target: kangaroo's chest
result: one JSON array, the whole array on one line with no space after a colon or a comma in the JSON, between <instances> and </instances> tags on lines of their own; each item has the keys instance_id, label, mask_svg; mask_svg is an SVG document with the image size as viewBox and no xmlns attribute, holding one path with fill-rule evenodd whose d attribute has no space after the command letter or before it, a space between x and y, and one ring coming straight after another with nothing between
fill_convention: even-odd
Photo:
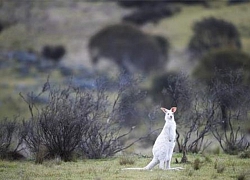
<instances>
[{"instance_id":1,"label":"kangaroo's chest","mask_svg":"<svg viewBox=\"0 0 250 180\"><path fill-rule=\"evenodd\" d=\"M170 123L166 125L165 125L161 132L157 138L154 145L154 148L163 148L168 146L168 144L172 142L172 144L175 140L176 134L176 124L174 123Z\"/></svg>"}]
</instances>

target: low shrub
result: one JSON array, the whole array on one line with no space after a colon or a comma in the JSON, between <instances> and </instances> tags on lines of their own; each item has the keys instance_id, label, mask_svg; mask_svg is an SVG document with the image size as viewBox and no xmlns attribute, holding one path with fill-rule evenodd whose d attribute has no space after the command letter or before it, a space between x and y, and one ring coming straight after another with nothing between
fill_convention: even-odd
<instances>
[{"instance_id":1,"label":"low shrub","mask_svg":"<svg viewBox=\"0 0 250 180\"><path fill-rule=\"evenodd\" d=\"M20 146L22 142L22 137L20 133L20 125L17 121L17 117L16 116L13 120L7 119L9 118L4 118L4 119L0 121L0 158L2 159L6 159L15 160L22 159L25 157L18 151L22 150L20 148Z\"/></svg>"},{"instance_id":2,"label":"low shrub","mask_svg":"<svg viewBox=\"0 0 250 180\"><path fill-rule=\"evenodd\" d=\"M193 166L194 170L199 170L201 167L201 160L198 158L197 157L194 161Z\"/></svg>"},{"instance_id":3,"label":"low shrub","mask_svg":"<svg viewBox=\"0 0 250 180\"><path fill-rule=\"evenodd\" d=\"M47 58L48 59L55 60L53 61L58 61L64 56L66 52L66 48L62 45L54 45L56 46L49 45L45 45L42 50L42 53L43 57Z\"/></svg>"},{"instance_id":4,"label":"low shrub","mask_svg":"<svg viewBox=\"0 0 250 180\"><path fill-rule=\"evenodd\" d=\"M119 158L119 164L122 165L131 165L135 163L135 161L133 157L127 156L123 156Z\"/></svg>"},{"instance_id":5,"label":"low shrub","mask_svg":"<svg viewBox=\"0 0 250 180\"><path fill-rule=\"evenodd\" d=\"M237 180L246 180L250 177L250 173L248 172L242 171L244 172L242 172L237 176Z\"/></svg>"},{"instance_id":6,"label":"low shrub","mask_svg":"<svg viewBox=\"0 0 250 180\"><path fill-rule=\"evenodd\" d=\"M219 165L217 168L217 173L223 173L225 169L225 166L223 165Z\"/></svg>"},{"instance_id":7,"label":"low shrub","mask_svg":"<svg viewBox=\"0 0 250 180\"><path fill-rule=\"evenodd\" d=\"M73 161L76 152L82 152L82 156L93 159L104 158L112 156L116 153L121 151L131 146L134 142L124 146L121 139L125 138L133 131L134 127L131 127L127 132L122 131L121 120L124 112L128 112L130 111L121 99L122 95L127 93L131 86L135 86L135 82L124 83L117 86L119 88L118 93L114 101L110 99L107 91L107 83L99 79L96 82L96 89L86 89L82 90L79 88L70 86L60 89L52 89L48 81L46 82L41 93L37 96L30 94L28 99L22 96L29 106L31 115L31 119L23 123L23 139L30 151L34 153L36 158L36 163L42 163L47 158L52 158L59 157L64 161ZM48 100L46 104L38 109L34 103L34 99L46 92L48 95Z\"/></svg>"},{"instance_id":8,"label":"low shrub","mask_svg":"<svg viewBox=\"0 0 250 180\"><path fill-rule=\"evenodd\" d=\"M244 151L239 154L239 158L244 158L242 159L250 158L250 150L246 150Z\"/></svg>"}]
</instances>

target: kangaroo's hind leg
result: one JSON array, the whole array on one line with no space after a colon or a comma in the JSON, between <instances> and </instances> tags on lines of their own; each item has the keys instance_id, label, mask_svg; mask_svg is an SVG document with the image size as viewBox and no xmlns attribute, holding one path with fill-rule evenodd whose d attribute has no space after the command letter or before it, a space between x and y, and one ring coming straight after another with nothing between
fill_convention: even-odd
<instances>
[{"instance_id":1,"label":"kangaroo's hind leg","mask_svg":"<svg viewBox=\"0 0 250 180\"><path fill-rule=\"evenodd\" d=\"M166 156L164 160L166 168L167 169L171 169L170 164L171 166L171 161L173 153L174 148L174 144L171 143L170 142L166 152Z\"/></svg>"},{"instance_id":2,"label":"kangaroo's hind leg","mask_svg":"<svg viewBox=\"0 0 250 180\"><path fill-rule=\"evenodd\" d=\"M181 170L185 168L179 167L175 167L171 168L170 166L173 153L173 149L170 149L167 153L166 159L165 160L166 166L166 170Z\"/></svg>"},{"instance_id":3,"label":"kangaroo's hind leg","mask_svg":"<svg viewBox=\"0 0 250 180\"><path fill-rule=\"evenodd\" d=\"M159 168L165 170L165 160L160 160Z\"/></svg>"}]
</instances>

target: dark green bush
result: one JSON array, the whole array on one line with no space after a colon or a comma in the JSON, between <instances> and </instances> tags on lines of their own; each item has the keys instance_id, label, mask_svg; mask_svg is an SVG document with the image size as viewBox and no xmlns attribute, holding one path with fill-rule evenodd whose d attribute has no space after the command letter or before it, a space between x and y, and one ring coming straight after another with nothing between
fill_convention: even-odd
<instances>
[{"instance_id":1,"label":"dark green bush","mask_svg":"<svg viewBox=\"0 0 250 180\"><path fill-rule=\"evenodd\" d=\"M201 60L198 65L194 70L193 75L200 80L209 84L214 80L218 81L222 83L231 83L227 81L229 80L228 76L231 72L234 77L239 78L240 78L240 82L244 84L250 84L250 56L243 52L239 50L233 49L218 49L220 50L216 50L212 51L204 56Z\"/></svg>"},{"instance_id":2,"label":"dark green bush","mask_svg":"<svg viewBox=\"0 0 250 180\"><path fill-rule=\"evenodd\" d=\"M193 27L193 33L194 33L190 40L188 47L189 50L193 56L193 58L199 58L208 52L214 49L223 48L229 48L240 49L241 47L240 35L237 29L233 24L222 19L219 19L212 17L208 18L206 18L200 21L195 23Z\"/></svg>"},{"instance_id":3,"label":"dark green bush","mask_svg":"<svg viewBox=\"0 0 250 180\"><path fill-rule=\"evenodd\" d=\"M102 58L106 58L116 63L121 70L126 72L135 73L142 72L146 74L153 71L159 71L165 68L168 52L168 43L166 39L161 38L152 36L144 33L138 28L134 26L126 24L117 24L106 27L102 29L91 37L89 43L88 47L90 52L91 59L94 64L98 62Z\"/></svg>"},{"instance_id":4,"label":"dark green bush","mask_svg":"<svg viewBox=\"0 0 250 180\"><path fill-rule=\"evenodd\" d=\"M61 60L61 58L65 55L66 51L66 48L62 45L58 45L54 46L50 45L45 45L42 50L42 53L43 57L48 58L46 59L52 60L56 62L60 60Z\"/></svg>"}]
</instances>

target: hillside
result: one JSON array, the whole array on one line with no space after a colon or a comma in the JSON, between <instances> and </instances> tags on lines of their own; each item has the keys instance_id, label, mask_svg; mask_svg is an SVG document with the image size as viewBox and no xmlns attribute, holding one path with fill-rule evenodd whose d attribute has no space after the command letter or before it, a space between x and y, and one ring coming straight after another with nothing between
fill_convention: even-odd
<instances>
[{"instance_id":1,"label":"hillside","mask_svg":"<svg viewBox=\"0 0 250 180\"><path fill-rule=\"evenodd\" d=\"M38 52L41 51L42 46L46 44L61 44L65 45L68 52L64 59L64 63L77 66L81 65L89 67L89 59L87 49L87 44L90 37L96 32L103 27L110 24L119 23L123 15L128 13L130 10L123 9L113 2L105 3L100 2L96 3L84 2L78 2L66 3L68 1L56 4L34 4L32 12L37 16L31 17L26 21L12 25L0 34L0 46L2 50L24 49L31 48ZM227 6L222 3L214 3L211 8L205 8L202 6L181 6L182 11L178 14L170 18L163 19L160 23L155 25L151 24L144 26L143 30L150 33L162 35L170 39L172 49L172 53L176 52L180 52L185 49L192 34L192 26L195 22L207 17L213 16L219 18L232 22L239 30L242 38L243 48L247 53L250 46L250 27L249 23L250 17L250 3L246 3L232 6Z\"/></svg>"},{"instance_id":2,"label":"hillside","mask_svg":"<svg viewBox=\"0 0 250 180\"><path fill-rule=\"evenodd\" d=\"M100 29L107 25L121 22L121 17L132 10L123 9L113 2L98 2L94 3L77 1L70 2L66 1L56 1L52 3L48 1L34 1L34 3L17 5L5 2L0 9L1 16L0 20L4 22L9 19L14 19L7 28L0 33L0 40L1 56L0 61L2 65L9 60L7 54L13 51L26 51L31 50L40 53L43 46L47 44L57 45L61 44L66 47L67 53L64 57L61 63L64 66L81 71L85 69L92 71L92 66L89 59L87 47L88 41L91 36ZM151 34L157 34L167 37L170 41L171 45L168 70L183 71L188 73L190 69L193 65L188 61L188 57L185 50L192 34L192 25L203 18L212 16L229 21L236 25L240 32L243 45L243 50L248 53L250 48L250 3L238 4L239 5L228 6L221 2L214 2L209 9L198 5L192 6L180 5L182 11L170 18L164 19L157 24L148 24L142 27L142 30ZM1 117L8 116L12 116L16 111L21 112L25 111L22 105L20 107L20 101L19 92L27 92L39 89L46 80L49 73L52 81L62 82L64 78L57 69L52 70L48 72L37 72L33 68L29 76L22 76L17 72L15 63L8 66L1 66L0 91L0 107Z\"/></svg>"}]
</instances>

